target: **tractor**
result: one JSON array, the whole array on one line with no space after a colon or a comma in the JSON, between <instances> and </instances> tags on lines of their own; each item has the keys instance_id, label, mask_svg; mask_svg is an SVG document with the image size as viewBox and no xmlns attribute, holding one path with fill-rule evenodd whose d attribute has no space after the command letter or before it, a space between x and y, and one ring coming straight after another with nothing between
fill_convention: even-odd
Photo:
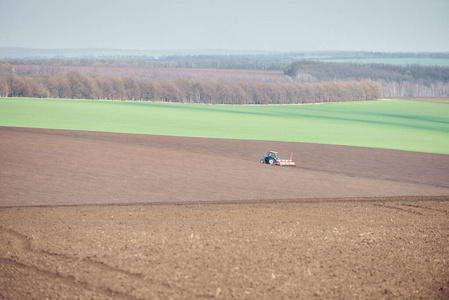
<instances>
[{"instance_id":1,"label":"tractor","mask_svg":"<svg viewBox=\"0 0 449 300\"><path fill-rule=\"evenodd\" d=\"M260 161L261 163L266 164L282 166L296 166L295 162L292 160L293 152L291 155L290 160L288 160L280 159L279 156L278 152L272 151L268 151L266 155Z\"/></svg>"},{"instance_id":2,"label":"tractor","mask_svg":"<svg viewBox=\"0 0 449 300\"><path fill-rule=\"evenodd\" d=\"M279 161L279 157L278 152L273 151L269 151L264 157L264 158L259 161L262 163L268 164L272 165L275 164L278 159Z\"/></svg>"}]
</instances>

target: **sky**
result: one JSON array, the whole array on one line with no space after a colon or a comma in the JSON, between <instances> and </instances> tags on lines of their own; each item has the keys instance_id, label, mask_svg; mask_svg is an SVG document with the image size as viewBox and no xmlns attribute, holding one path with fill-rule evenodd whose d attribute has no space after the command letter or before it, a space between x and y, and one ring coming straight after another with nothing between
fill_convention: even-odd
<instances>
[{"instance_id":1,"label":"sky","mask_svg":"<svg viewBox=\"0 0 449 300\"><path fill-rule=\"evenodd\" d=\"M354 51L405 52L449 52L449 0L272 0L155 0L0 0L0 47L22 47L38 49L101 48L132 50L189 50L204 49L286 51Z\"/></svg>"}]
</instances>

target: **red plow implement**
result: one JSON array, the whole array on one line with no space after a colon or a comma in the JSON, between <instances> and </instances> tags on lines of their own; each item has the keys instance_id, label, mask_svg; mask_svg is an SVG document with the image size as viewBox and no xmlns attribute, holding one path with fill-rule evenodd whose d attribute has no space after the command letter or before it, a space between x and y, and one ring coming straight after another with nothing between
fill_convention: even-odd
<instances>
[{"instance_id":1,"label":"red plow implement","mask_svg":"<svg viewBox=\"0 0 449 300\"><path fill-rule=\"evenodd\" d=\"M296 165L292 158L293 157L293 153L292 152L290 159L288 160L280 159L276 160L275 165L284 166L296 166Z\"/></svg>"}]
</instances>

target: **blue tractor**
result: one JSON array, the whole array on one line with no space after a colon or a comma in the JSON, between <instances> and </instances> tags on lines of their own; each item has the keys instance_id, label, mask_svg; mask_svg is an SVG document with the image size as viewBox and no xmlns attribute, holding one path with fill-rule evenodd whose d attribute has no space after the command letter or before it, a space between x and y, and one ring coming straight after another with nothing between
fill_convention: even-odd
<instances>
[{"instance_id":1,"label":"blue tractor","mask_svg":"<svg viewBox=\"0 0 449 300\"><path fill-rule=\"evenodd\" d=\"M268 151L267 155L265 155L263 159L260 160L261 164L262 163L273 165L279 160L279 157L278 152L272 151Z\"/></svg>"}]
</instances>

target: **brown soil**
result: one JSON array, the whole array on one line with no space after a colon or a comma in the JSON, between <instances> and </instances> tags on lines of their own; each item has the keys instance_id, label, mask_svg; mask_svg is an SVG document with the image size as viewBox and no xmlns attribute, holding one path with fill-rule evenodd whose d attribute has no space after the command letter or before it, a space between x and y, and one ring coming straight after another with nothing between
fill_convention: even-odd
<instances>
[{"instance_id":1,"label":"brown soil","mask_svg":"<svg viewBox=\"0 0 449 300\"><path fill-rule=\"evenodd\" d=\"M237 298L241 299L378 298L447 299L449 294L449 156L375 149L310 144L206 139L0 127L0 299L106 299L110 298L147 299ZM287 159L292 151L298 167L274 167L258 163L266 150L275 150Z\"/></svg>"},{"instance_id":2,"label":"brown soil","mask_svg":"<svg viewBox=\"0 0 449 300\"><path fill-rule=\"evenodd\" d=\"M224 200L251 200L274 199L409 196L449 195L449 155L443 155L363 148L312 144L190 138L125 134L17 128L0 127L0 149L1 177L0 206L63 205L126 203L209 201ZM258 163L268 149L277 151L286 159L293 151L297 167L275 167Z\"/></svg>"}]
</instances>

